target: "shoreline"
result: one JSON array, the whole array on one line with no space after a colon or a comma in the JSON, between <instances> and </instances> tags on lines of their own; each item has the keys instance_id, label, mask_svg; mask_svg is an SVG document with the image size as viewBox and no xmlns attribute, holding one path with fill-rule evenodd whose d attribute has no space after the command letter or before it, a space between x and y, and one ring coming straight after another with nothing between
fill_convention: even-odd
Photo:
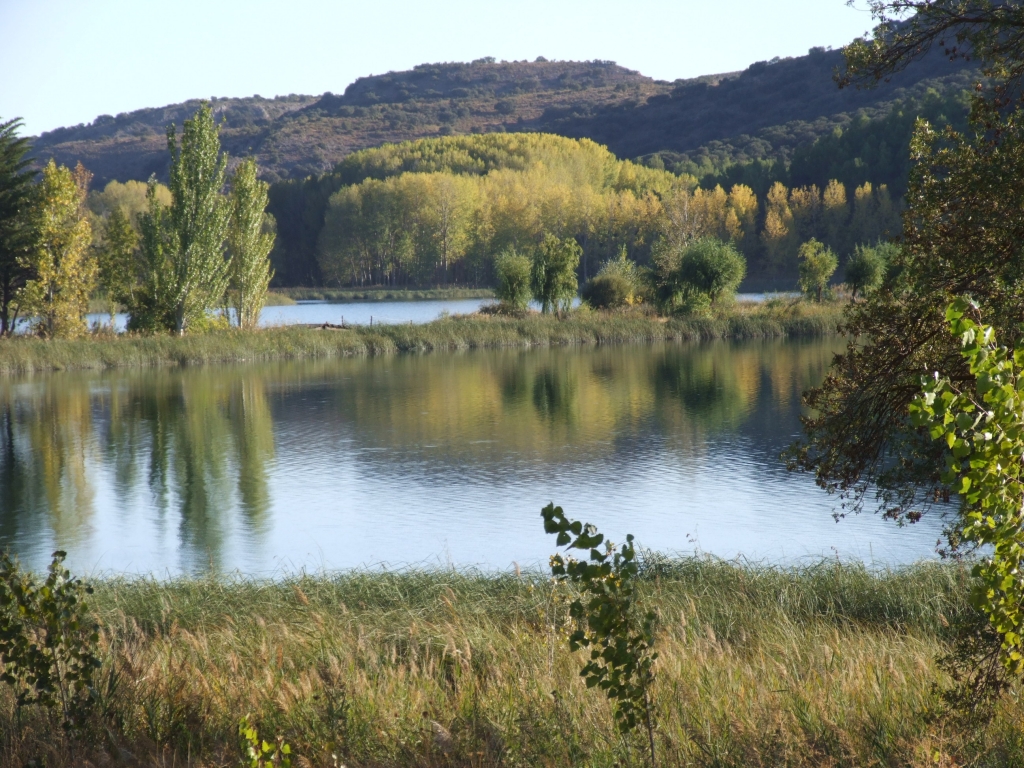
<instances>
[{"instance_id":1,"label":"shoreline","mask_svg":"<svg viewBox=\"0 0 1024 768\"><path fill-rule=\"evenodd\" d=\"M453 351L492 348L529 348L533 347L765 338L811 338L836 335L844 304L815 305L801 301L773 305L734 305L717 317L664 319L641 313L573 312L563 319L552 316L530 315L524 318L479 315L453 316L417 325L380 325L339 328L281 326L253 331L227 330L185 337L109 335L70 340L49 340L21 337L0 339L0 376L63 371L101 370L114 368L178 366L269 361L279 359L322 358Z\"/></svg>"}]
</instances>

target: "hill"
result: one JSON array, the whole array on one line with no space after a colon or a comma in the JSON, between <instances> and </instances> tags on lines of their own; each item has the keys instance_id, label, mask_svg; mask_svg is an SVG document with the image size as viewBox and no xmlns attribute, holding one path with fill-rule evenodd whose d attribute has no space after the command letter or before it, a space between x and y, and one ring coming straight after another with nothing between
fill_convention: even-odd
<instances>
[{"instance_id":1,"label":"hill","mask_svg":"<svg viewBox=\"0 0 1024 768\"><path fill-rule=\"evenodd\" d=\"M222 145L232 156L255 155L269 181L325 173L354 151L387 143L434 136L514 131L538 131L596 140L620 157L654 156L670 169L699 175L719 171L733 163L761 159L789 160L797 147L851 123L859 114L874 117L888 113L895 102L912 96L959 91L969 85L973 71L933 55L875 90L836 89L831 72L842 63L840 52L814 49L806 56L755 63L742 72L669 82L657 81L608 61L576 62L497 62L489 58L467 63L424 64L409 71L359 78L340 95L260 97L212 99L215 112L224 122ZM35 139L36 155L70 164L80 160L95 174L95 184L166 175L165 126L182 120L196 110L198 100L175 105L97 118L92 123L50 131Z\"/></svg>"},{"instance_id":2,"label":"hill","mask_svg":"<svg viewBox=\"0 0 1024 768\"><path fill-rule=\"evenodd\" d=\"M484 59L469 63L424 64L409 71L359 78L340 95L232 98L211 100L216 117L224 122L222 144L231 156L255 155L267 181L324 173L353 151L388 143L433 136L539 129L546 111L598 110L625 103L644 103L650 96L668 92L672 87L609 62L500 62ZM44 133L34 141L39 158L51 156L64 163L83 162L95 175L96 185L111 180L144 179L153 173L162 178L167 172L165 125L180 122L196 110L199 101L98 118L91 123Z\"/></svg>"}]
</instances>

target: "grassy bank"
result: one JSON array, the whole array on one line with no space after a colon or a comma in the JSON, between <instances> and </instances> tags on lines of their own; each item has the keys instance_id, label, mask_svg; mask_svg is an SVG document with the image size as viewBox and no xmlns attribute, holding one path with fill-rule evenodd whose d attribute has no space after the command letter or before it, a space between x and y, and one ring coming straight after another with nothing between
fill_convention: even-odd
<instances>
[{"instance_id":1,"label":"grassy bank","mask_svg":"<svg viewBox=\"0 0 1024 768\"><path fill-rule=\"evenodd\" d=\"M60 370L79 370L134 366L183 365L295 358L362 355L486 348L640 342L667 340L707 340L724 338L805 337L834 334L843 306L835 304L817 305L800 302L778 302L765 305L738 304L718 317L663 320L643 313L613 314L577 311L562 319L550 316L531 315L522 319L478 315L444 318L422 325L359 326L346 329L282 327L249 332L233 330L186 337L101 335L70 341L18 337L0 340L0 375Z\"/></svg>"},{"instance_id":2,"label":"grassy bank","mask_svg":"<svg viewBox=\"0 0 1024 768\"><path fill-rule=\"evenodd\" d=\"M488 288L453 288L432 288L412 289L390 288L346 289L316 288L274 288L273 293L298 301L305 300L314 300L334 302L369 301L405 301L428 300L483 299L495 297L493 290Z\"/></svg>"},{"instance_id":3,"label":"grassy bank","mask_svg":"<svg viewBox=\"0 0 1024 768\"><path fill-rule=\"evenodd\" d=\"M307 577L274 584L245 581L105 581L93 597L103 627L104 677L114 670L117 688L101 702L108 708L103 740L93 745L90 760L156 765L236 765L238 720L247 713L268 739L280 734L291 744L302 766L642 766L641 744L623 742L615 733L608 703L577 676L580 660L565 644L566 596L538 576L408 572ZM664 766L1009 766L1024 762L1024 710L1007 694L991 724L973 731L936 716L938 702L932 686L945 682L933 659L946 648L946 626L964 612L965 571L932 563L878 574L832 561L796 570L689 559L657 562L648 571L643 602L660 616L655 704L659 723L658 745ZM46 765L66 765L71 760L52 729L30 713L18 728L7 688L0 693L3 764L13 766L46 752Z\"/></svg>"}]
</instances>

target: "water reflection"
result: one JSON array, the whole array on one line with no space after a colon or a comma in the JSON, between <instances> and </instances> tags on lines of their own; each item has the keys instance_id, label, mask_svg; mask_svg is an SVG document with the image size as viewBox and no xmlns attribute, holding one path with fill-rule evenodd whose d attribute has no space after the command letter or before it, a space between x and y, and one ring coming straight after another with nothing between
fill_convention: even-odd
<instances>
[{"instance_id":1,"label":"water reflection","mask_svg":"<svg viewBox=\"0 0 1024 768\"><path fill-rule=\"evenodd\" d=\"M799 393L822 378L835 342L813 341L509 351L53 376L0 380L0 541L38 565L55 545L66 548L86 567L151 572L237 569L261 573L283 567L442 560L496 566L541 560L550 547L535 520L538 508L552 497L613 530L629 528L663 549L687 549L688 535L699 532L704 548L726 556L739 553L778 557L826 551L837 542L859 557L858 542L897 541L890 560L927 556L934 535L930 529L914 538L871 521L839 531L829 517L830 503L807 479L784 474L776 456L798 430Z\"/></svg>"},{"instance_id":2,"label":"water reflection","mask_svg":"<svg viewBox=\"0 0 1024 768\"><path fill-rule=\"evenodd\" d=\"M226 515L235 505L245 518L245 530L256 537L265 531L270 499L267 464L274 456L273 421L267 401L263 376L257 371L236 371L230 376L175 372L113 374L102 376L56 376L32 379L0 387L4 431L0 441L0 496L4 503L0 535L17 549L42 537L70 547L90 535L110 536L108 531L93 531L95 484L108 484L116 501L129 499L144 487L152 520L163 529L173 517L185 562L222 568Z\"/></svg>"}]
</instances>

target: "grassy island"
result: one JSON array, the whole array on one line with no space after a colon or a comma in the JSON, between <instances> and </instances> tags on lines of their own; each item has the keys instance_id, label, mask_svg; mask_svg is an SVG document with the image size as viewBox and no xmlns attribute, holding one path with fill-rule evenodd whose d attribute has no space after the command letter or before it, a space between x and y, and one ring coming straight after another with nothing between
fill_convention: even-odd
<instances>
[{"instance_id":1,"label":"grassy island","mask_svg":"<svg viewBox=\"0 0 1024 768\"><path fill-rule=\"evenodd\" d=\"M299 288L276 288L271 292L274 296L297 301L351 302L356 301L412 301L435 300L486 299L494 297L494 290L487 288L379 288L351 289L335 288Z\"/></svg>"},{"instance_id":2,"label":"grassy island","mask_svg":"<svg viewBox=\"0 0 1024 768\"><path fill-rule=\"evenodd\" d=\"M708 317L672 318L666 319L642 312L601 312L576 310L563 317L533 314L520 318L482 315L454 316L419 325L382 325L345 327L286 326L250 331L234 329L178 337L167 335L96 335L74 340L25 338L17 337L0 340L0 374L142 366L177 365L472 349L686 340L810 337L835 334L842 312L843 304L816 304L800 301L777 301L760 305L737 304Z\"/></svg>"},{"instance_id":3,"label":"grassy island","mask_svg":"<svg viewBox=\"0 0 1024 768\"><path fill-rule=\"evenodd\" d=\"M304 576L276 582L222 579L171 581L112 579L97 582L92 604L101 624L103 735L87 748L90 765L239 765L238 723L246 715L263 738L287 741L297 766L645 766L641 745L617 736L606 698L585 686L565 639L567 594L539 574L439 572L355 572ZM933 563L880 572L832 561L793 569L728 563L707 558L647 559L642 584L643 602L659 614L655 701L662 766L1018 766L1024 758L1021 711L1008 693L989 725L971 726L943 717L935 687L947 683L933 660L946 649L950 626L966 613L967 570ZM55 730L30 708L18 723L7 687L0 692L0 728L4 765L21 765L43 753L48 766L84 765L81 747L74 756Z\"/></svg>"}]
</instances>

